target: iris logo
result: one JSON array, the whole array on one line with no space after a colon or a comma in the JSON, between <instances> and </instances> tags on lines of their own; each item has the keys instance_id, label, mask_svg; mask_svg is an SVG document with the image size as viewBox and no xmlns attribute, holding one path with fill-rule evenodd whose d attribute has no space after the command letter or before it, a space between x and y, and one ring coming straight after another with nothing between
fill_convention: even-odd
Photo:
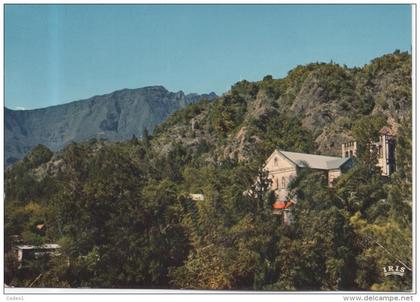
<instances>
[{"instance_id":1,"label":"iris logo","mask_svg":"<svg viewBox=\"0 0 420 302\"><path fill-rule=\"evenodd\" d=\"M388 267L383 267L384 275L387 276L393 275L404 276L406 267L394 266L386 266Z\"/></svg>"}]
</instances>

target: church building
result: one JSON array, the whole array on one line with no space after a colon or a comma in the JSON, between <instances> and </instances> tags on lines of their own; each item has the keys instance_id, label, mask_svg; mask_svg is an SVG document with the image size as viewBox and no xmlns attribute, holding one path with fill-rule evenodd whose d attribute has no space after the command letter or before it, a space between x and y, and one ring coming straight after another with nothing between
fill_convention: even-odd
<instances>
[{"instance_id":1,"label":"church building","mask_svg":"<svg viewBox=\"0 0 420 302\"><path fill-rule=\"evenodd\" d=\"M383 176L390 176L395 170L395 133L388 127L383 127L379 132L379 136L377 141L373 142L373 145L376 147L378 155L378 162L377 166L381 168L381 172ZM354 142L350 142L342 144L342 157L345 158L350 157L357 156L357 142L353 141Z\"/></svg>"},{"instance_id":2,"label":"church building","mask_svg":"<svg viewBox=\"0 0 420 302\"><path fill-rule=\"evenodd\" d=\"M286 202L288 193L288 185L298 173L300 169L307 167L313 169L325 172L328 180L328 186L332 186L334 180L341 175L346 170L351 167L352 161L351 157L344 158L311 154L291 152L279 150L275 150L267 160L264 168L269 174L269 178L272 180L271 189L276 194L276 199L280 202Z\"/></svg>"},{"instance_id":3,"label":"church building","mask_svg":"<svg viewBox=\"0 0 420 302\"><path fill-rule=\"evenodd\" d=\"M306 167L312 169L325 172L328 181L327 185L332 188L334 180L340 176L352 166L353 162L353 157L357 157L357 142L353 141L342 144L342 157L327 156L293 152L279 150L275 150L266 161L264 168L268 173L268 177L272 180L271 189L275 194L277 200L273 205L273 214L283 214L286 224L290 219L290 215L287 215L290 207L296 202L295 198L289 198L288 184L296 177L300 170ZM395 135L390 128L384 127L380 130L378 139L373 143L377 150L378 156L378 167L380 167L383 176L390 176L395 170Z\"/></svg>"}]
</instances>

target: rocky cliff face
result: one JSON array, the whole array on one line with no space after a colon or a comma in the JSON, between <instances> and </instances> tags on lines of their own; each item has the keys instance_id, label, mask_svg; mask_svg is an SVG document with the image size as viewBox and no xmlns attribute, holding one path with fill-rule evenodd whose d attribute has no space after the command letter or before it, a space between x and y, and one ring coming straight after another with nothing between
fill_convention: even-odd
<instances>
[{"instance_id":1,"label":"rocky cliff face","mask_svg":"<svg viewBox=\"0 0 420 302\"><path fill-rule=\"evenodd\" d=\"M170 92L160 85L136 89L127 89L116 91L112 93L70 103L41 109L16 111L5 108L5 164L9 165L22 158L36 145L42 144L54 151L62 148L72 141L78 142L92 138L120 141L129 139L134 135L141 138L144 127L151 131L168 116L173 112L190 104L203 99L211 100L217 97L214 93L206 94L185 94L181 91L176 93Z\"/></svg>"},{"instance_id":2,"label":"rocky cliff face","mask_svg":"<svg viewBox=\"0 0 420 302\"><path fill-rule=\"evenodd\" d=\"M285 78L277 79L267 76L261 81L255 82L242 81L237 83L225 94L213 102L201 105L201 108L186 108L179 111L158 127L157 136L155 140L156 150L163 152L170 149L170 145L176 143L185 146L196 146L198 150L203 141L207 141L209 145L215 147L208 158L222 159L226 158L244 160L252 158L261 153L261 149L269 153L276 147L291 151L304 152L341 156L341 144L352 139L352 127L358 119L367 116L382 115L391 129L396 133L401 120L410 118L412 110L411 89L411 54L396 52L375 59L361 68L350 68L332 63L316 63L295 67ZM196 126L191 128L192 118Z\"/></svg>"},{"instance_id":3,"label":"rocky cliff face","mask_svg":"<svg viewBox=\"0 0 420 302\"><path fill-rule=\"evenodd\" d=\"M410 117L412 110L411 87L411 54L395 52L375 59L361 68L350 68L332 63L315 63L296 67L281 79L273 79L270 75L257 82L240 81L222 96L211 102L196 102L201 99L214 99L217 95L185 95L181 92L173 93L161 87L150 87L133 90L122 90L107 95L94 97L87 100L49 108L29 111L13 111L6 109L6 159L9 164L20 158L37 144L43 144L54 151L73 141L81 141L91 138L105 138L111 141L128 140L134 135L140 137L144 127L150 130L159 124L154 133L152 148L158 153L165 155L178 146L192 150L207 160L212 162L224 159L237 159L243 161L266 156L275 148L298 152L304 152L340 156L342 143L353 139L352 127L361 118L367 116L382 115L391 129L396 132L401 121Z\"/></svg>"}]
</instances>

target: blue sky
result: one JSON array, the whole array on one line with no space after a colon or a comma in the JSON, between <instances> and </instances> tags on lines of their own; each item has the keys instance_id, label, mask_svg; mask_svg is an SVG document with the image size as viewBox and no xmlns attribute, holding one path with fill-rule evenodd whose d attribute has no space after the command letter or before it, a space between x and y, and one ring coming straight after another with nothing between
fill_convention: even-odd
<instances>
[{"instance_id":1,"label":"blue sky","mask_svg":"<svg viewBox=\"0 0 420 302\"><path fill-rule=\"evenodd\" d=\"M411 7L407 5L57 5L5 5L5 105L10 108L39 108L85 98L125 88L136 88L151 85L164 85L168 90L201 93L213 91L221 95L240 79L259 80L269 73L276 78L285 76L289 70L298 65L312 62L331 61L350 66L362 66L374 58L398 49L405 51L411 49Z\"/></svg>"}]
</instances>

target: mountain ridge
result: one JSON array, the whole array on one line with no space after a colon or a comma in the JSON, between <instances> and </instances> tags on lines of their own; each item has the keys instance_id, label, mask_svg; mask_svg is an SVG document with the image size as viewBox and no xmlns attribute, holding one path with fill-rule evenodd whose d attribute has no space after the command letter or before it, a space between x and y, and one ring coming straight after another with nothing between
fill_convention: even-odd
<instances>
[{"instance_id":1,"label":"mountain ridge","mask_svg":"<svg viewBox=\"0 0 420 302\"><path fill-rule=\"evenodd\" d=\"M59 243L68 261L51 261L51 270L35 269L24 276L11 260L6 265L6 283L16 287L24 286L43 273L37 287L146 288L170 288L292 291L296 290L407 291L412 289L412 275L392 280L378 273L384 264L400 259L411 273L412 261L412 191L411 56L406 53L394 53L378 58L363 68L351 69L333 64L316 64L294 68L284 79L273 79L270 75L257 82L242 81L233 85L229 92L213 101L198 101L174 112L149 135L116 143L96 139L70 144L56 153L39 144L23 159L5 170L5 260L16 256L12 246L18 234L26 244ZM358 141L357 156L352 167L328 186L328 176L322 171L302 169L287 187L299 201L289 209L293 219L290 224L271 211L276 199L263 164L274 149L315 154L341 154L340 143L350 139ZM396 170L391 177L383 177L376 165L377 156L370 152L371 143L385 124L396 131L395 150ZM193 201L190 194L202 194L202 200ZM36 227L40 224L47 226L42 232Z\"/></svg>"},{"instance_id":2,"label":"mountain ridge","mask_svg":"<svg viewBox=\"0 0 420 302\"><path fill-rule=\"evenodd\" d=\"M156 129L156 152L170 151L172 145L179 144L196 148L199 144L197 137L208 140L210 144L219 148L209 157L220 159L225 158L246 160L260 154L268 155L278 146L290 151L314 153L341 156L341 144L352 139L352 127L356 121L365 116L383 116L389 126L396 132L402 120L411 117L411 54L397 51L374 59L363 67L350 68L333 63L314 63L298 66L290 71L285 78L275 79L269 75L256 82L242 81L237 83L227 92L210 104L204 104L199 108L189 109L188 107L174 113ZM197 129L192 130L190 124L193 119ZM292 139L282 139L293 135L297 135ZM200 113L194 117L191 111ZM264 148L262 152L257 147ZM312 146L307 145L311 140Z\"/></svg>"},{"instance_id":3,"label":"mountain ridge","mask_svg":"<svg viewBox=\"0 0 420 302\"><path fill-rule=\"evenodd\" d=\"M96 95L86 99L73 101L68 103L28 110L15 110L5 107L5 161L7 166L22 158L31 149L41 143L56 151L73 141L79 142L91 138L108 139L112 141L121 141L136 136L140 137L145 127L151 131L172 112L202 99L207 99L211 100L217 97L216 93L202 94L192 93L186 94L182 91L172 92L160 85L131 89L123 89L101 95Z\"/></svg>"},{"instance_id":4,"label":"mountain ridge","mask_svg":"<svg viewBox=\"0 0 420 302\"><path fill-rule=\"evenodd\" d=\"M88 98L69 101L64 103L51 105L45 107L26 109L15 109L4 106L4 108L10 111L23 111L27 112L30 111L34 111L48 109L55 107L64 106L71 104L88 101L95 98L102 97L113 94L117 93L121 93L127 91L133 91L144 90L157 89L166 91L170 93L178 94L182 94L188 97L190 97L202 95L217 96L217 94L213 92L200 94L198 93L191 93L185 94L184 90L179 90L175 92L171 92L162 85L149 85L151 86L146 86L138 88L124 88L109 92L108 93L96 94Z\"/></svg>"}]
</instances>

